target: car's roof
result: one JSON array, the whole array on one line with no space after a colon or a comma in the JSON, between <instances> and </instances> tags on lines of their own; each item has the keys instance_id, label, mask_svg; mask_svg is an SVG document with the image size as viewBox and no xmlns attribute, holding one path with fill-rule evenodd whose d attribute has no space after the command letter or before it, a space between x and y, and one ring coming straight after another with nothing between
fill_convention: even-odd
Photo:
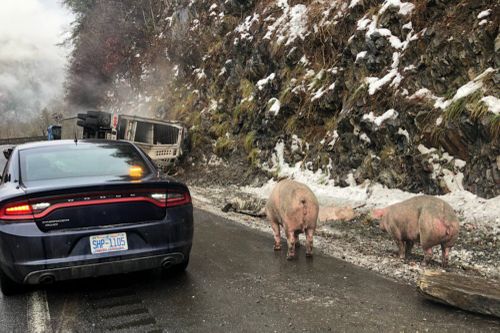
<instances>
[{"instance_id":1,"label":"car's roof","mask_svg":"<svg viewBox=\"0 0 500 333\"><path fill-rule=\"evenodd\" d=\"M15 147L20 150L36 148L49 147L54 147L68 145L75 145L75 140L54 140L50 141L42 141L34 142L18 145ZM104 144L111 145L132 145L132 143L124 141L111 140L99 139L86 139L82 140L78 140L76 144L93 145L100 145Z\"/></svg>"}]
</instances>

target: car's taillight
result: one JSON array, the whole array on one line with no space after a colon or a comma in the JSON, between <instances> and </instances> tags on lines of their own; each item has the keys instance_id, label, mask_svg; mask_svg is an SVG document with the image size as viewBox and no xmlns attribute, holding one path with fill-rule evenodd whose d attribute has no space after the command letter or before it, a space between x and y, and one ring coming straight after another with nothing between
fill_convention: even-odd
<instances>
[{"instance_id":1,"label":"car's taillight","mask_svg":"<svg viewBox=\"0 0 500 333\"><path fill-rule=\"evenodd\" d=\"M188 191L180 193L176 192L167 192L167 207L178 206L187 204L191 202L191 198Z\"/></svg>"},{"instance_id":2,"label":"car's taillight","mask_svg":"<svg viewBox=\"0 0 500 333\"><path fill-rule=\"evenodd\" d=\"M17 205L5 208L5 214L8 215L21 215L32 214L32 209L30 205L26 204L20 204L22 205Z\"/></svg>"},{"instance_id":3,"label":"car's taillight","mask_svg":"<svg viewBox=\"0 0 500 333\"><path fill-rule=\"evenodd\" d=\"M15 203L9 204L3 207L0 211L0 219L7 220L20 220L33 219L33 210L30 204L23 202L21 203Z\"/></svg>"},{"instance_id":4,"label":"car's taillight","mask_svg":"<svg viewBox=\"0 0 500 333\"><path fill-rule=\"evenodd\" d=\"M153 193L149 196L154 200L157 201L163 204L167 207L171 207L183 205L187 204L191 202L191 198L188 192L168 192L166 193Z\"/></svg>"},{"instance_id":5,"label":"car's taillight","mask_svg":"<svg viewBox=\"0 0 500 333\"><path fill-rule=\"evenodd\" d=\"M51 206L51 204L47 202L40 202L38 203L32 204L31 207L34 214L37 214L42 212Z\"/></svg>"},{"instance_id":6,"label":"car's taillight","mask_svg":"<svg viewBox=\"0 0 500 333\"><path fill-rule=\"evenodd\" d=\"M52 205L47 202L42 202L31 204L24 202L20 203L12 203L7 205L0 210L0 219L7 220L25 220L29 219L30 220L34 218L34 215L39 214L43 212Z\"/></svg>"}]
</instances>

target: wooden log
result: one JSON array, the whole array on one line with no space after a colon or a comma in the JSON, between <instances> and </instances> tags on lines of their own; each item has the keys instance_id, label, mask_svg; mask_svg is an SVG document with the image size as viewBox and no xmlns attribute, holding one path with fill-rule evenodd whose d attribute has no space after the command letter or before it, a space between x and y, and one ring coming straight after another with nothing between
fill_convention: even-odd
<instances>
[{"instance_id":1,"label":"wooden log","mask_svg":"<svg viewBox=\"0 0 500 333\"><path fill-rule=\"evenodd\" d=\"M430 300L454 306L464 310L495 316L500 318L500 282L476 277L464 276L456 274L439 271L425 271L419 278L417 282L417 290L425 297Z\"/></svg>"}]
</instances>

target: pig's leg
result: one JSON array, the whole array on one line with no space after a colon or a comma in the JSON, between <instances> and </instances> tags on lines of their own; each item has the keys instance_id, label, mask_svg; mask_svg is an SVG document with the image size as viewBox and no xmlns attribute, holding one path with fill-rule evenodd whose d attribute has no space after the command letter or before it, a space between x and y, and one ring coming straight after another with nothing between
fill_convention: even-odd
<instances>
[{"instance_id":1,"label":"pig's leg","mask_svg":"<svg viewBox=\"0 0 500 333\"><path fill-rule=\"evenodd\" d=\"M441 244L442 254L442 267L444 268L448 266L448 259L450 248L443 244Z\"/></svg>"},{"instance_id":2,"label":"pig's leg","mask_svg":"<svg viewBox=\"0 0 500 333\"><path fill-rule=\"evenodd\" d=\"M422 263L423 266L426 266L431 262L433 254L432 249L432 247L428 247L430 248L423 248L424 254L424 259Z\"/></svg>"},{"instance_id":3,"label":"pig's leg","mask_svg":"<svg viewBox=\"0 0 500 333\"><path fill-rule=\"evenodd\" d=\"M406 241L405 244L406 242L405 246L406 244L405 253L405 258L408 259L410 257L411 253L414 243L413 241Z\"/></svg>"},{"instance_id":4,"label":"pig's leg","mask_svg":"<svg viewBox=\"0 0 500 333\"><path fill-rule=\"evenodd\" d=\"M280 227L279 223L276 220L272 219L271 220L271 224L273 232L274 238L274 250L276 251L280 251L281 249Z\"/></svg>"},{"instance_id":5,"label":"pig's leg","mask_svg":"<svg viewBox=\"0 0 500 333\"><path fill-rule=\"evenodd\" d=\"M314 229L306 229L305 233L306 235L306 256L308 257L312 257L313 241Z\"/></svg>"},{"instance_id":6,"label":"pig's leg","mask_svg":"<svg viewBox=\"0 0 500 333\"><path fill-rule=\"evenodd\" d=\"M300 246L299 234L297 233L294 234L295 238L295 247L297 248L301 247Z\"/></svg>"},{"instance_id":7,"label":"pig's leg","mask_svg":"<svg viewBox=\"0 0 500 333\"><path fill-rule=\"evenodd\" d=\"M398 255L400 259L404 259L405 257L405 245L404 241L396 239L397 240L395 240L398 247Z\"/></svg>"},{"instance_id":8,"label":"pig's leg","mask_svg":"<svg viewBox=\"0 0 500 333\"><path fill-rule=\"evenodd\" d=\"M287 260L291 260L294 259L295 255L295 234L293 230L287 230L288 228L285 229L286 233L288 248L287 256Z\"/></svg>"}]
</instances>

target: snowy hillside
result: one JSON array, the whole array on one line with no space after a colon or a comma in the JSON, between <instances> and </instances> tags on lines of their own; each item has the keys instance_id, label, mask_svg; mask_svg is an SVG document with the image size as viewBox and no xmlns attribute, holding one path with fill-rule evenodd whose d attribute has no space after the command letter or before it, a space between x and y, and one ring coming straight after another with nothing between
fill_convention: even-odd
<instances>
[{"instance_id":1,"label":"snowy hillside","mask_svg":"<svg viewBox=\"0 0 500 333\"><path fill-rule=\"evenodd\" d=\"M498 19L499 4L493 1L305 0L193 0L169 2L144 11L147 2L123 2L127 13L136 13L136 20L128 20L133 38L116 50L118 43L111 45L112 55L103 58L103 65L112 83L101 97L106 107L125 113L147 114L183 120L190 128L192 151L184 166L185 172L195 178L208 178L214 181L240 184L265 183L269 178L289 175L288 166L321 175L322 182L342 187L374 183L415 193L441 194L466 190L485 198L491 198L500 195L500 126L499 103L500 91ZM219 168L219 178L199 171L209 166ZM81 17L91 20L104 10L94 10ZM109 29L92 33L109 40ZM123 57L122 61L113 60L119 55Z\"/></svg>"}]
</instances>

